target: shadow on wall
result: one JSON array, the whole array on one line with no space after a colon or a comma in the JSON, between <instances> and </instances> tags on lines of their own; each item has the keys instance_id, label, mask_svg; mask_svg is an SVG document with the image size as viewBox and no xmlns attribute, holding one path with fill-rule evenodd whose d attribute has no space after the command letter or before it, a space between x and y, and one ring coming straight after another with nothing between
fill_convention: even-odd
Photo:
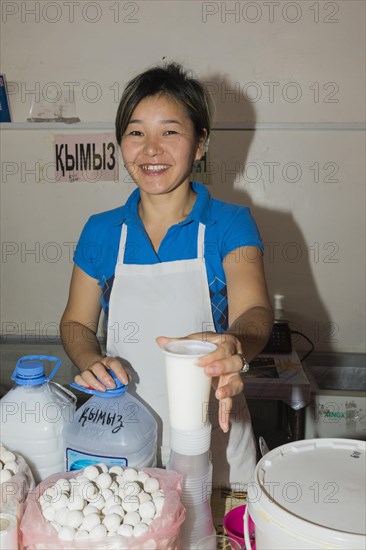
<instances>
[{"instance_id":1,"label":"shadow on wall","mask_svg":"<svg viewBox=\"0 0 366 550\"><path fill-rule=\"evenodd\" d=\"M206 169L207 173L206 183L213 197L228 202L249 206L259 228L265 247L264 260L268 289L273 302L273 294L285 295L284 304L286 318L290 321L291 329L304 333L314 344L317 351L334 351L331 343L336 341L338 327L330 319L319 292L313 275L309 247L300 228L286 203L285 186L278 190L283 198L283 211L267 208L255 201L255 195L265 195L269 185L276 185L277 181L266 181L267 174L263 172L254 187L243 177L248 166L247 160L255 131L220 130L212 132ZM235 85L217 73L204 79L215 105L215 114L214 119L216 123L250 123L255 128L256 116L253 104L241 94L239 103L233 93L228 95L227 90L235 90ZM308 351L310 347L309 343L299 335L293 335L294 346L299 351ZM259 166L262 159L256 159ZM272 142L268 141L267 150Z\"/></svg>"}]
</instances>

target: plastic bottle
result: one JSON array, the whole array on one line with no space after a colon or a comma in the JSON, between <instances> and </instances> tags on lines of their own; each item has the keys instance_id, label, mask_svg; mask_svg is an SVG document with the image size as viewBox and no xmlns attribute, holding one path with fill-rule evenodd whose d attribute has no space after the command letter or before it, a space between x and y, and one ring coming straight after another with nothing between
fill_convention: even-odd
<instances>
[{"instance_id":1,"label":"plastic bottle","mask_svg":"<svg viewBox=\"0 0 366 550\"><path fill-rule=\"evenodd\" d=\"M64 459L62 445L62 432L64 425L72 419L76 406L76 396L55 382L51 382L61 364L61 360L53 356L32 355L22 357L17 363L11 378L15 383L14 387L0 400L1 442L8 448L22 455L30 467L37 483L54 473L62 472L64 468ZM55 366L49 377L45 376L44 361L56 362Z\"/></svg>"},{"instance_id":2,"label":"plastic bottle","mask_svg":"<svg viewBox=\"0 0 366 550\"><path fill-rule=\"evenodd\" d=\"M101 392L80 386L74 383L70 386L93 396L78 409L72 422L65 426L63 433L63 438L65 465L67 471L82 469L88 465L103 462L110 466L114 465L136 467L136 468L156 466L157 449L157 424L154 418L143 404L133 396L127 393L127 386L123 385L110 371L117 387Z\"/></svg>"},{"instance_id":3,"label":"plastic bottle","mask_svg":"<svg viewBox=\"0 0 366 550\"><path fill-rule=\"evenodd\" d=\"M274 297L274 314L275 320L280 321L285 320L284 307L283 305L284 297L283 295L275 294Z\"/></svg>"}]
</instances>

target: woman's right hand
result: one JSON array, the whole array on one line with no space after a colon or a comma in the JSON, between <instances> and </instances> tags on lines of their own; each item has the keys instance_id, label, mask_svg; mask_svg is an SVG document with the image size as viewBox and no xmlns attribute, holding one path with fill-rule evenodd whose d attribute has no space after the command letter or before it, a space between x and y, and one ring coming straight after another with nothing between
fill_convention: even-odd
<instances>
[{"instance_id":1,"label":"woman's right hand","mask_svg":"<svg viewBox=\"0 0 366 550\"><path fill-rule=\"evenodd\" d=\"M75 376L75 382L81 386L104 392L107 388L112 390L115 386L115 382L108 372L109 370L113 371L116 376L126 386L131 378L129 371L124 367L119 359L109 356L100 356L79 374Z\"/></svg>"}]
</instances>

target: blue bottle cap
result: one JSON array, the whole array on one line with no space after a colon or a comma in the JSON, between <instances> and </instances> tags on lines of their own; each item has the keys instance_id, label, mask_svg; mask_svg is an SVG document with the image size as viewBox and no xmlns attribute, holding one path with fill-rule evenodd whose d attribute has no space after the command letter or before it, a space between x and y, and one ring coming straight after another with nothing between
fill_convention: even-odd
<instances>
[{"instance_id":1,"label":"blue bottle cap","mask_svg":"<svg viewBox=\"0 0 366 550\"><path fill-rule=\"evenodd\" d=\"M50 356L42 356L33 355L29 356L25 356L18 360L15 368L11 377L11 379L19 385L26 386L40 385L47 381L51 380L56 373L61 364L60 359ZM43 361L45 360L55 362L56 362L56 365L49 377L46 377Z\"/></svg>"},{"instance_id":2,"label":"blue bottle cap","mask_svg":"<svg viewBox=\"0 0 366 550\"><path fill-rule=\"evenodd\" d=\"M17 384L22 385L32 385L41 384L45 382L46 378L43 364L39 361L30 361L26 364L22 365L17 365L14 371L12 378Z\"/></svg>"},{"instance_id":3,"label":"blue bottle cap","mask_svg":"<svg viewBox=\"0 0 366 550\"><path fill-rule=\"evenodd\" d=\"M113 379L115 383L115 388L110 388L106 387L106 391L104 392L88 387L88 388L75 383L75 382L68 384L72 387L76 389L85 393L99 396L104 398L108 398L117 397L123 395L126 391L129 385L125 385L118 379L113 371L109 370L108 373ZM97 380L104 385L99 379Z\"/></svg>"}]
</instances>

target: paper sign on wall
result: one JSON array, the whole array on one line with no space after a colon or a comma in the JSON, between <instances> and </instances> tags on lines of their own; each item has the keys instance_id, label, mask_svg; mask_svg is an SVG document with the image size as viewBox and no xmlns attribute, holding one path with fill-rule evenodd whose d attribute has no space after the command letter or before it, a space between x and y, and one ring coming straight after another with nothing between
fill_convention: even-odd
<instances>
[{"instance_id":1,"label":"paper sign on wall","mask_svg":"<svg viewBox=\"0 0 366 550\"><path fill-rule=\"evenodd\" d=\"M56 171L57 181L64 182L74 182L78 181L85 182L112 181L118 181L119 174L118 149L113 133L104 133L102 134L60 135L54 136L56 163Z\"/></svg>"}]
</instances>

